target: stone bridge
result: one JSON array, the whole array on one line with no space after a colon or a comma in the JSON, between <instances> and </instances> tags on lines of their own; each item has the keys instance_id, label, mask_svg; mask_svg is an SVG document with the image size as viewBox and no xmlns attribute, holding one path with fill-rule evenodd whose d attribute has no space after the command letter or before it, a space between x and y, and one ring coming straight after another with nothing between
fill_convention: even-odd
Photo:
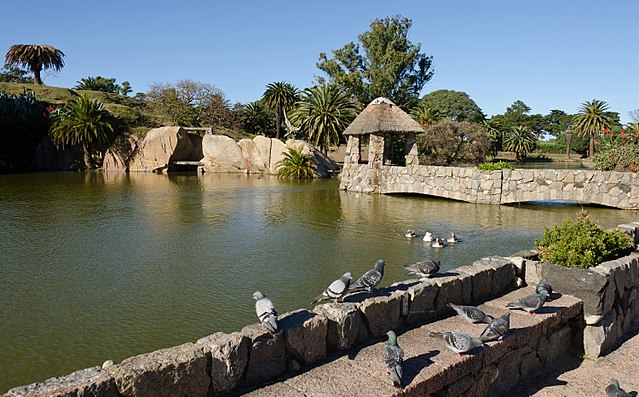
<instances>
[{"instance_id":1,"label":"stone bridge","mask_svg":"<svg viewBox=\"0 0 639 397\"><path fill-rule=\"evenodd\" d=\"M341 189L362 192L388 194L402 193L427 195L475 203L502 204L535 201L559 201L601 205L625 209L639 209L639 174L624 172L585 170L524 169L489 171L480 171L473 167L447 167L416 165L400 166L384 165L374 168L369 164L349 163L345 161L340 184Z\"/></svg>"}]
</instances>

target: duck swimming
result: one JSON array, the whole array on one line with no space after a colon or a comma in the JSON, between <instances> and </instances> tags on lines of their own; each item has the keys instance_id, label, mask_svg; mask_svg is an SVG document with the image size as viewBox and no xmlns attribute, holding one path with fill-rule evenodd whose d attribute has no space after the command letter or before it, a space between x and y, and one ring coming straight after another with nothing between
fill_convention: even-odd
<instances>
[{"instance_id":1,"label":"duck swimming","mask_svg":"<svg viewBox=\"0 0 639 397\"><path fill-rule=\"evenodd\" d=\"M425 242L429 242L433 241L433 237L431 233L427 231L423 238L424 243Z\"/></svg>"},{"instance_id":2,"label":"duck swimming","mask_svg":"<svg viewBox=\"0 0 639 397\"><path fill-rule=\"evenodd\" d=\"M447 245L442 238L436 238L432 243L432 247L435 248L439 248L444 247Z\"/></svg>"},{"instance_id":3,"label":"duck swimming","mask_svg":"<svg viewBox=\"0 0 639 397\"><path fill-rule=\"evenodd\" d=\"M451 232L451 235L448 237L447 242L450 243L454 243L459 242L459 240L454 232Z\"/></svg>"},{"instance_id":4,"label":"duck swimming","mask_svg":"<svg viewBox=\"0 0 639 397\"><path fill-rule=\"evenodd\" d=\"M413 238L417 236L413 229L408 229L405 234L405 237L409 238Z\"/></svg>"}]
</instances>

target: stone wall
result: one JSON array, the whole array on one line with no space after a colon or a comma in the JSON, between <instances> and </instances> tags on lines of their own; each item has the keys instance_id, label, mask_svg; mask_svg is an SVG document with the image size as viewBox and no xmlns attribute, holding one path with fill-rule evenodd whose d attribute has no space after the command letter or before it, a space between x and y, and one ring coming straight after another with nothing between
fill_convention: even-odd
<instances>
[{"instance_id":1,"label":"stone wall","mask_svg":"<svg viewBox=\"0 0 639 397\"><path fill-rule=\"evenodd\" d=\"M480 171L473 167L445 167L417 165L413 164L405 167L380 165L360 164L356 159L354 143L347 150L347 158L340 176L340 189L359 192L388 194L395 193L423 194L475 203L504 204L519 202L547 200L580 202L597 204L626 209L639 209L639 174L628 172L581 170L526 170Z\"/></svg>"}]
</instances>

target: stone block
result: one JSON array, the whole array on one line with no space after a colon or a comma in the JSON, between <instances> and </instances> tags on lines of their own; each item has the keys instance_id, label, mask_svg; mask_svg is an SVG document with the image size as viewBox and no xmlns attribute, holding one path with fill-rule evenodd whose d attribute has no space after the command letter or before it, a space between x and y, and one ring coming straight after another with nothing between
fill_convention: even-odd
<instances>
[{"instance_id":1,"label":"stone block","mask_svg":"<svg viewBox=\"0 0 639 397\"><path fill-rule=\"evenodd\" d=\"M279 323L283 331L287 351L303 365L308 365L323 359L326 357L327 348L326 343L327 338L328 320L327 318L306 310L298 310L287 314L280 317Z\"/></svg>"},{"instance_id":2,"label":"stone block","mask_svg":"<svg viewBox=\"0 0 639 397\"><path fill-rule=\"evenodd\" d=\"M241 386L248 386L274 379L282 375L286 372L286 351L284 337L280 334L271 334L260 324L252 324L243 328L241 333L249 338L251 343L248 363L245 372L245 376L241 382Z\"/></svg>"},{"instance_id":3,"label":"stone block","mask_svg":"<svg viewBox=\"0 0 639 397\"><path fill-rule=\"evenodd\" d=\"M503 294L516 287L516 282L515 277L516 273L514 264L506 258L497 256L490 256L492 257L487 257L475 262L475 264L485 265L494 269L491 287L490 296L497 296Z\"/></svg>"},{"instance_id":4,"label":"stone block","mask_svg":"<svg viewBox=\"0 0 639 397\"><path fill-rule=\"evenodd\" d=\"M495 395L505 395L518 383L520 376L520 364L522 355L530 352L530 348L526 347L512 351L504 355L497 364L498 371L498 375L491 387L489 394L490 396Z\"/></svg>"},{"instance_id":5,"label":"stone block","mask_svg":"<svg viewBox=\"0 0 639 397\"><path fill-rule=\"evenodd\" d=\"M485 301L490 296L492 285L492 278L495 271L492 267L476 263L470 266L464 266L456 268L456 271L468 274L472 277L472 300L474 304L477 304Z\"/></svg>"},{"instance_id":6,"label":"stone block","mask_svg":"<svg viewBox=\"0 0 639 397\"><path fill-rule=\"evenodd\" d=\"M251 342L249 338L239 333L227 334L219 332L200 339L196 343L206 354L210 354L211 358L211 368L210 373L212 384L212 388L214 395L223 394L235 388L244 374L248 359Z\"/></svg>"},{"instance_id":7,"label":"stone block","mask_svg":"<svg viewBox=\"0 0 639 397\"><path fill-rule=\"evenodd\" d=\"M35 383L10 389L4 396L9 397L28 396L67 397L72 396L95 397L119 397L114 378L107 372L96 366L89 368L76 371L68 375L51 378L41 383Z\"/></svg>"},{"instance_id":8,"label":"stone block","mask_svg":"<svg viewBox=\"0 0 639 397\"><path fill-rule=\"evenodd\" d=\"M115 366L107 368L114 376L118 391L122 396L135 396L139 397L146 396L207 396L211 381L207 372L207 357L200 347L192 343L186 343L182 345L132 357Z\"/></svg>"},{"instance_id":9,"label":"stone block","mask_svg":"<svg viewBox=\"0 0 639 397\"><path fill-rule=\"evenodd\" d=\"M348 349L357 343L367 341L369 336L363 320L362 314L354 303L343 303L339 305L331 303L326 303L315 307L314 312L328 319L327 330L327 348L331 351Z\"/></svg>"},{"instance_id":10,"label":"stone block","mask_svg":"<svg viewBox=\"0 0 639 397\"><path fill-rule=\"evenodd\" d=\"M462 283L457 276L448 276L446 277L442 277L434 278L433 280L438 286L438 293L435 302L435 309L438 316L453 312L451 308L448 305L449 303L462 304L463 300Z\"/></svg>"},{"instance_id":11,"label":"stone block","mask_svg":"<svg viewBox=\"0 0 639 397\"><path fill-rule=\"evenodd\" d=\"M400 312L401 308L402 294L392 293L393 294L382 296L378 296L366 299L358 304L358 310L362 313L364 321L370 334L375 338L381 337L387 332L392 329L397 329L401 324L401 319Z\"/></svg>"},{"instance_id":12,"label":"stone block","mask_svg":"<svg viewBox=\"0 0 639 397\"><path fill-rule=\"evenodd\" d=\"M526 354L521 357L520 368L520 378L524 378L531 377L540 370L541 366L541 361L539 357L535 351Z\"/></svg>"},{"instance_id":13,"label":"stone block","mask_svg":"<svg viewBox=\"0 0 639 397\"><path fill-rule=\"evenodd\" d=\"M590 269L569 268L548 263L540 263L541 269L541 279L553 286L553 290L563 294L575 296L583 301L584 316L603 314L603 296L609 279L604 275ZM529 286L531 284L527 279Z\"/></svg>"},{"instance_id":14,"label":"stone block","mask_svg":"<svg viewBox=\"0 0 639 397\"><path fill-rule=\"evenodd\" d=\"M436 316L436 310L435 302L438 291L438 286L433 282L429 280L428 282L421 283L409 288L406 292L404 301L408 302L408 313L406 317L407 324L415 324L425 322L434 319Z\"/></svg>"}]
</instances>

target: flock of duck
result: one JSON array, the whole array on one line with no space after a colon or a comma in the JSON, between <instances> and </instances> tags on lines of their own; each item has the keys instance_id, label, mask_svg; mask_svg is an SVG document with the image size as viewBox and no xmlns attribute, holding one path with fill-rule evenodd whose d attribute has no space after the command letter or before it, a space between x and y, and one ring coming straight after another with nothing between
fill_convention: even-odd
<instances>
[{"instance_id":1,"label":"flock of duck","mask_svg":"<svg viewBox=\"0 0 639 397\"><path fill-rule=\"evenodd\" d=\"M446 246L450 243L454 244L460 241L455 233L452 231L448 238L445 239L440 237L434 237L431 232L426 232L422 240L427 243L431 243L432 248L441 248ZM418 237L414 230L408 229L404 235L407 238L414 238Z\"/></svg>"}]
</instances>

